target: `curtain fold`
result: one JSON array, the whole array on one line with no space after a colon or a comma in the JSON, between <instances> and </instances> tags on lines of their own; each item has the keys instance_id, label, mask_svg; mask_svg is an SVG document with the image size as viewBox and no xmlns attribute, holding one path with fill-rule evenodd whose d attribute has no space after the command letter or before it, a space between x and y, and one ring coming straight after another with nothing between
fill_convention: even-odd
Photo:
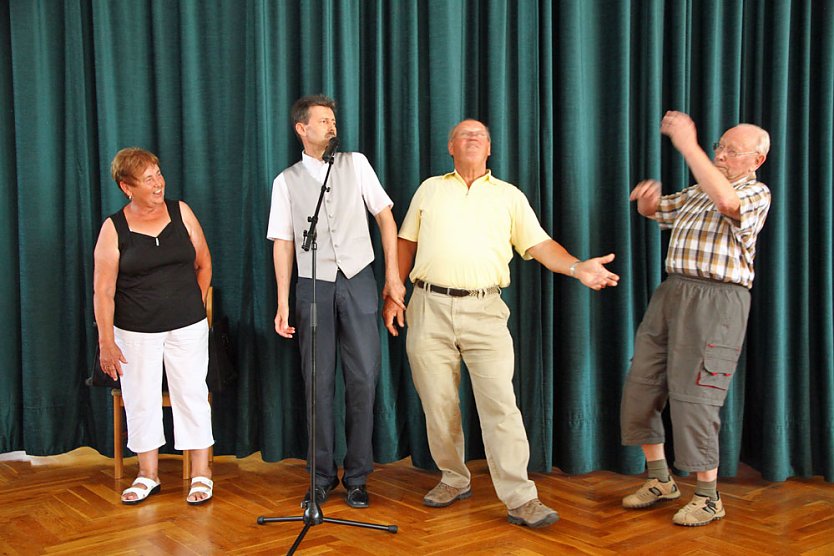
<instances>
[{"instance_id":1,"label":"curtain fold","mask_svg":"<svg viewBox=\"0 0 834 556\"><path fill-rule=\"evenodd\" d=\"M548 233L579 258L616 253L611 269L622 276L619 287L598 293L515 256L510 287L505 290L516 353L515 387L531 446L530 470L642 472L642 453L619 445L619 401L636 331L652 292L662 279L667 238L628 202L629 191L641 178L661 178L666 194L693 183L682 158L659 133L659 120L668 108L692 114L704 149L738 121L755 122L771 132L772 150L759 176L773 191L773 207L759 242L752 307L744 355L722 415L721 475L734 475L740 460L752 465L771 481L817 474L834 481L834 309L832 239L834 128L834 1L793 0L768 2L459 0L163 1L13 1L0 3L0 151L0 306L5 314L0 339L0 451L24 450L35 455L59 454L85 444L112 454L110 393L84 387L96 338L92 308L92 253L100 224L126 201L109 176L109 161L122 146L143 146L159 155L170 195L188 203L201 221L212 253L217 312L230 318L239 378L236 388L213 396L216 453L245 456L259 450L266 461L306 456L306 417L297 345L274 334L275 292L271 245L265 238L272 179L300 158L301 147L290 126L289 108L296 97L321 92L335 97L343 149L365 152L394 202L394 216L400 223L421 180L452 170L446 139L451 126L467 116L482 119L492 130L492 172L523 190ZM383 362L375 410L374 457L384 463L411 456L415 465L431 468L421 405L412 384L403 338L390 338L380 322ZM461 387L467 458L485 457L475 403L465 371ZM372 220L378 282L384 280L382 250Z\"/></svg>"},{"instance_id":2,"label":"curtain fold","mask_svg":"<svg viewBox=\"0 0 834 556\"><path fill-rule=\"evenodd\" d=\"M19 230L16 156L15 109L12 78L12 49L9 4L3 2L0 6L0 95L0 106L5 107L0 112L0 260L4 261L0 268L0 310L4 316L0 341L0 394L0 452L18 449L23 446L23 384L21 350L20 267L18 241Z\"/></svg>"}]
</instances>

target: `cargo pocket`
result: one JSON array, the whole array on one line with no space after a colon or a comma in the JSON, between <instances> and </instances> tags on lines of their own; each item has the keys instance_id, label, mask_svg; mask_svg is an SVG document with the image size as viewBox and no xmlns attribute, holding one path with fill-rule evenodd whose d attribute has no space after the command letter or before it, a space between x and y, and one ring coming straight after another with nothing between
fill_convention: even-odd
<instances>
[{"instance_id":1,"label":"cargo pocket","mask_svg":"<svg viewBox=\"0 0 834 556\"><path fill-rule=\"evenodd\" d=\"M699 386L725 391L729 388L732 377L736 370L738 360L740 353L740 349L732 347L713 344L707 344L704 351L703 369L700 371L697 382Z\"/></svg>"}]
</instances>

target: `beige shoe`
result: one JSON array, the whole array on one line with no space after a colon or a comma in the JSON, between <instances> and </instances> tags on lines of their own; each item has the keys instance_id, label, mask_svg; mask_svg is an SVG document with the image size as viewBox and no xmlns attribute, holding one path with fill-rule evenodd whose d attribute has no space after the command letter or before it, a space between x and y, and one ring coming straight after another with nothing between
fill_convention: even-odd
<instances>
[{"instance_id":1,"label":"beige shoe","mask_svg":"<svg viewBox=\"0 0 834 556\"><path fill-rule=\"evenodd\" d=\"M720 520L726 515L720 495L715 501L706 496L695 494L690 502L679 510L673 517L673 522L678 525L687 526L701 526L706 525L715 520Z\"/></svg>"},{"instance_id":2,"label":"beige shoe","mask_svg":"<svg viewBox=\"0 0 834 556\"><path fill-rule=\"evenodd\" d=\"M510 523L520 525L525 525L532 528L539 528L548 526L560 519L559 518L558 512L542 504L537 498L529 501L516 509L510 509L507 518Z\"/></svg>"},{"instance_id":3,"label":"beige shoe","mask_svg":"<svg viewBox=\"0 0 834 556\"><path fill-rule=\"evenodd\" d=\"M648 479L641 487L638 491L623 498L622 503L623 507L629 509L637 509L649 507L659 501L664 500L670 500L679 498L681 494L674 480L670 477L669 481L664 483L655 478Z\"/></svg>"},{"instance_id":4,"label":"beige shoe","mask_svg":"<svg viewBox=\"0 0 834 556\"><path fill-rule=\"evenodd\" d=\"M424 505L431 507L445 507L450 505L456 501L471 497L471 486L469 485L463 488L458 488L447 485L441 481L429 492L425 496L423 500Z\"/></svg>"}]
</instances>

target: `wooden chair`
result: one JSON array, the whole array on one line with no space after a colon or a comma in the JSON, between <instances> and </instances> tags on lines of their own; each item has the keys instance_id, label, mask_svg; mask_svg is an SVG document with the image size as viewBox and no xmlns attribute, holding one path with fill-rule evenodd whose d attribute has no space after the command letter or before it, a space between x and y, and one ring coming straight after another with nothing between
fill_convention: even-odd
<instances>
[{"instance_id":1,"label":"wooden chair","mask_svg":"<svg viewBox=\"0 0 834 556\"><path fill-rule=\"evenodd\" d=\"M127 433L122 422L122 417L124 410L124 401L120 389L113 389L111 393L113 398L113 424L114 446L114 476L117 480L123 477L123 449L127 439ZM213 289L210 285L207 293L206 302L206 314L209 327L211 327L213 320ZM182 450L183 464L183 480L191 479L191 467L190 454L188 450ZM167 391L163 391L162 402L162 407L171 407L170 395ZM213 461L213 446L209 451L209 460ZM208 398L209 404L211 404L211 394L209 391Z\"/></svg>"}]
</instances>

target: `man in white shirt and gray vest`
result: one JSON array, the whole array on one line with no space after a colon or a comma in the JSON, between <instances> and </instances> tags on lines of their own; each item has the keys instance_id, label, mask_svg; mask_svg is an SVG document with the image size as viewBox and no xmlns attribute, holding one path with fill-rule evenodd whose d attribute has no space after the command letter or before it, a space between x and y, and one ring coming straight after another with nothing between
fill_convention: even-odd
<instances>
[{"instance_id":1,"label":"man in white shirt and gray vest","mask_svg":"<svg viewBox=\"0 0 834 556\"><path fill-rule=\"evenodd\" d=\"M342 480L348 505L364 509L369 504L366 481L373 468L372 439L375 389L381 363L378 323L378 289L371 265L374 258L366 210L374 216L380 230L385 260L385 284L382 295L403 303L405 292L397 267L397 227L391 211L392 203L365 156L360 153L336 153L317 222L316 285L317 327L316 348L316 460L315 479L317 500L321 505L339 482L334 454L335 437L334 406L337 348L339 352L345 381L346 403L345 421L347 446ZM295 319L298 325L302 366L306 389L307 403L310 408L312 347L310 331L313 251L302 251L305 230L309 228L308 217L313 215L328 168L322 157L330 140L337 135L334 100L322 95L301 97L291 109L294 130L304 147L301 161L286 169L274 179L267 237L272 241L277 290L276 332L283 337L292 338L296 330L289 322L289 292L294 258L298 269L296 288ZM309 502L311 493L307 492L304 502Z\"/></svg>"}]
</instances>

